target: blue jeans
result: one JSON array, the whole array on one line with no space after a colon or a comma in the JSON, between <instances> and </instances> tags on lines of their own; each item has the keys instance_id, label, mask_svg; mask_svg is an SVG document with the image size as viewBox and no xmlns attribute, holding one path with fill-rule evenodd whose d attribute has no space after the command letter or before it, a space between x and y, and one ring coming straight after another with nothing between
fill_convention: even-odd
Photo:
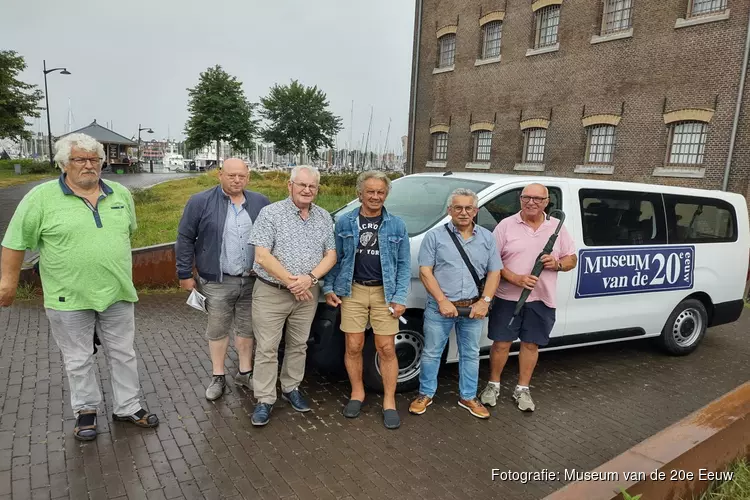
<instances>
[{"instance_id":1,"label":"blue jeans","mask_svg":"<svg viewBox=\"0 0 750 500\"><path fill-rule=\"evenodd\" d=\"M441 359L452 328L455 327L459 353L459 391L461 399L470 400L476 397L478 383L479 361L479 344L484 320L465 317L446 318L441 315L436 302L428 297L424 315L424 324L425 344L421 359L420 382L420 393L432 398L437 390L437 380Z\"/></svg>"}]
</instances>

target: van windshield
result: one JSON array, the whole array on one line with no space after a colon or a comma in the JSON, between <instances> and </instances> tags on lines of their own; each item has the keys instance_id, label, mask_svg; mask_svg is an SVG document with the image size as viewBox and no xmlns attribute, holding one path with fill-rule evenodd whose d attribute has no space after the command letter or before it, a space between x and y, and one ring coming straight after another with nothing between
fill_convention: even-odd
<instances>
[{"instance_id":1,"label":"van windshield","mask_svg":"<svg viewBox=\"0 0 750 500\"><path fill-rule=\"evenodd\" d=\"M415 236L429 229L446 214L448 197L456 188L464 188L469 189L478 194L492 183L451 177L411 176L406 176L393 182L385 206L388 212L403 219L406 225L409 236ZM359 208L360 200L356 199L332 214L335 220L347 213Z\"/></svg>"}]
</instances>

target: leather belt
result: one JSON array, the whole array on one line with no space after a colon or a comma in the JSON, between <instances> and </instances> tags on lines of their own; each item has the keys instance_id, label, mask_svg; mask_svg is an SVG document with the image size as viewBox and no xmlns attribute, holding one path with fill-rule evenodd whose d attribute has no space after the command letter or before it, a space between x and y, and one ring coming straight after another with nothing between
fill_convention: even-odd
<instances>
[{"instance_id":1,"label":"leather belt","mask_svg":"<svg viewBox=\"0 0 750 500\"><path fill-rule=\"evenodd\" d=\"M257 275L254 271L250 271L250 273L246 275L244 274L238 275L234 275L224 274L224 276L226 276L236 278L250 278L257 277Z\"/></svg>"},{"instance_id":2,"label":"leather belt","mask_svg":"<svg viewBox=\"0 0 750 500\"><path fill-rule=\"evenodd\" d=\"M479 300L479 296L471 299L465 299L457 301L451 301L454 306L459 307L465 307L470 306L475 303Z\"/></svg>"},{"instance_id":3,"label":"leather belt","mask_svg":"<svg viewBox=\"0 0 750 500\"><path fill-rule=\"evenodd\" d=\"M260 281L268 285L276 288L280 290L289 290L286 286L282 284L278 284L265 279L259 276L255 277Z\"/></svg>"},{"instance_id":4,"label":"leather belt","mask_svg":"<svg viewBox=\"0 0 750 500\"><path fill-rule=\"evenodd\" d=\"M355 278L354 283L364 286L382 286L383 284L382 280L356 280Z\"/></svg>"}]
</instances>

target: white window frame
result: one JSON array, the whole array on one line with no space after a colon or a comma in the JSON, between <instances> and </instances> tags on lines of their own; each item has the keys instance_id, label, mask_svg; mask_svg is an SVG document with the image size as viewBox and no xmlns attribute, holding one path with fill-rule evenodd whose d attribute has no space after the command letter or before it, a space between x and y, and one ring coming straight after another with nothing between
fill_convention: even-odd
<instances>
[{"instance_id":1,"label":"white window frame","mask_svg":"<svg viewBox=\"0 0 750 500\"><path fill-rule=\"evenodd\" d=\"M523 164L543 164L546 151L546 141L547 129L543 128L527 128L524 132ZM539 141L541 144L541 153L537 150L539 146ZM534 152L530 153L530 147L534 147Z\"/></svg>"},{"instance_id":2,"label":"white window frame","mask_svg":"<svg viewBox=\"0 0 750 500\"><path fill-rule=\"evenodd\" d=\"M718 15L724 13L728 7L728 0L688 0L688 6L687 17L688 19L692 18ZM699 12L696 12L696 8L703 7L707 5L709 9L705 9Z\"/></svg>"},{"instance_id":3,"label":"white window frame","mask_svg":"<svg viewBox=\"0 0 750 500\"><path fill-rule=\"evenodd\" d=\"M616 126L609 124L595 124L587 127L587 144L584 164L590 165L608 165L612 164L616 145Z\"/></svg>"},{"instance_id":4,"label":"white window frame","mask_svg":"<svg viewBox=\"0 0 750 500\"><path fill-rule=\"evenodd\" d=\"M456 33L448 33L438 39L438 55L437 68L440 69L453 67L455 63L456 45ZM452 47L449 51L445 46L448 42L452 41ZM450 53L450 61L447 63L446 58L448 53Z\"/></svg>"},{"instance_id":5,"label":"white window frame","mask_svg":"<svg viewBox=\"0 0 750 500\"><path fill-rule=\"evenodd\" d=\"M432 143L431 160L438 162L446 162L448 153L448 139L449 141L448 133L444 132L434 132L431 137ZM444 136L444 146L439 143ZM438 156L438 151L442 151L442 157Z\"/></svg>"},{"instance_id":6,"label":"white window frame","mask_svg":"<svg viewBox=\"0 0 750 500\"><path fill-rule=\"evenodd\" d=\"M689 166L693 167L703 165L705 160L705 150L708 134L708 123L701 121L681 121L670 124L669 129L669 141L667 150L666 165L685 166Z\"/></svg>"},{"instance_id":7,"label":"white window frame","mask_svg":"<svg viewBox=\"0 0 750 500\"><path fill-rule=\"evenodd\" d=\"M481 129L472 133L473 146L472 159L475 162L491 162L492 135L492 131ZM480 155L480 149L481 151L481 158Z\"/></svg>"},{"instance_id":8,"label":"white window frame","mask_svg":"<svg viewBox=\"0 0 750 500\"><path fill-rule=\"evenodd\" d=\"M633 18L633 5L636 0L603 0L603 12L601 30L601 36L609 35L626 31L632 28ZM617 27L607 27L610 22L614 23ZM627 12L627 18L621 13ZM608 19L613 16L612 20Z\"/></svg>"},{"instance_id":9,"label":"white window frame","mask_svg":"<svg viewBox=\"0 0 750 500\"><path fill-rule=\"evenodd\" d=\"M482 45L481 58L482 60L491 59L495 59L501 56L502 47L503 21L492 21L485 24L482 28ZM488 39L489 29L499 27L497 39ZM493 54L488 54L488 47L492 42L497 42L497 53Z\"/></svg>"},{"instance_id":10,"label":"white window frame","mask_svg":"<svg viewBox=\"0 0 750 500\"><path fill-rule=\"evenodd\" d=\"M557 4L541 8L535 12L535 22L536 26L535 30L534 49L541 49L555 46L559 41L559 30L561 11L561 5ZM551 40L545 32L546 41L542 42L542 30L549 30L554 32L554 36ZM551 19L555 19L555 24L550 25Z\"/></svg>"}]
</instances>

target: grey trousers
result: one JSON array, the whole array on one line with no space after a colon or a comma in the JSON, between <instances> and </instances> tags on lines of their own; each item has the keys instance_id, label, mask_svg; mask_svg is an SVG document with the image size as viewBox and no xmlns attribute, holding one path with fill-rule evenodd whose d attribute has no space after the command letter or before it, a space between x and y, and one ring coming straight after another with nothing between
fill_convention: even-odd
<instances>
[{"instance_id":1,"label":"grey trousers","mask_svg":"<svg viewBox=\"0 0 750 500\"><path fill-rule=\"evenodd\" d=\"M306 361L307 342L310 332L310 328L318 306L319 289L317 285L311 288L313 299L309 301L297 301L290 291L277 289L256 279L253 298L253 328L256 341L256 356L253 377L254 396L259 403L274 404L277 398L276 387L278 368L278 351L284 326L286 325L285 347L283 363L279 379L283 392L290 392L299 386L303 379Z\"/></svg>"},{"instance_id":2,"label":"grey trousers","mask_svg":"<svg viewBox=\"0 0 750 500\"><path fill-rule=\"evenodd\" d=\"M76 418L81 410L97 410L103 399L95 375L93 348L93 336L95 327L109 364L114 401L114 413L119 416L131 415L141 409L138 394L140 386L135 352L133 343L135 330L134 313L134 304L127 302L117 302L101 313L92 310L64 311L46 309L53 336L62 354L71 394L71 405Z\"/></svg>"}]
</instances>

